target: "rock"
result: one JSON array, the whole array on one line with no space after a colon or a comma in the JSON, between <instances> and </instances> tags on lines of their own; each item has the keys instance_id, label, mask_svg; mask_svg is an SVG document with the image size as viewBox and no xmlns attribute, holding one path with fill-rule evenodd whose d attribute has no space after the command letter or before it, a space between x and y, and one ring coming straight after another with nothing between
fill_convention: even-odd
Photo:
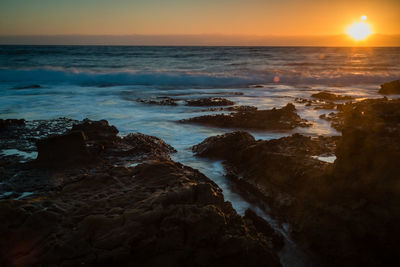
<instances>
[{"instance_id":1,"label":"rock","mask_svg":"<svg viewBox=\"0 0 400 267\"><path fill-rule=\"evenodd\" d=\"M324 92L321 92L313 94L310 96L321 100L324 100L337 101L342 100L347 100L354 99L350 96L346 96L333 94L334 93Z\"/></svg>"},{"instance_id":2,"label":"rock","mask_svg":"<svg viewBox=\"0 0 400 267\"><path fill-rule=\"evenodd\" d=\"M192 100L187 100L186 103L187 106L228 106L233 105L236 103L232 101L224 98L216 97L211 97L209 98L203 98Z\"/></svg>"},{"instance_id":3,"label":"rock","mask_svg":"<svg viewBox=\"0 0 400 267\"><path fill-rule=\"evenodd\" d=\"M292 129L296 127L309 127L310 125L295 112L295 106L289 102L285 107L278 109L274 108L270 110L260 110L244 111L228 114L205 115L205 116L196 117L179 121L182 123L190 123L226 128L254 129L263 130L285 130Z\"/></svg>"},{"instance_id":4,"label":"rock","mask_svg":"<svg viewBox=\"0 0 400 267\"><path fill-rule=\"evenodd\" d=\"M117 130L115 126L110 126L108 122L105 120L96 121L92 121L88 119L84 119L82 123L76 124L74 124L71 131L82 131L87 138L88 142L101 142L105 143L114 141L116 138L119 131Z\"/></svg>"},{"instance_id":5,"label":"rock","mask_svg":"<svg viewBox=\"0 0 400 267\"><path fill-rule=\"evenodd\" d=\"M25 125L25 120L23 119L0 119L0 131L4 131L6 130L10 127L17 127Z\"/></svg>"},{"instance_id":6,"label":"rock","mask_svg":"<svg viewBox=\"0 0 400 267\"><path fill-rule=\"evenodd\" d=\"M277 232L271 227L269 223L259 216L253 211L250 209L246 209L244 219L247 220L251 221L251 222L257 230L259 232L270 238L274 249L279 250L283 248L284 244L284 239L282 235L278 232Z\"/></svg>"},{"instance_id":7,"label":"rock","mask_svg":"<svg viewBox=\"0 0 400 267\"><path fill-rule=\"evenodd\" d=\"M138 99L137 102L144 103L144 104L157 105L164 105L177 106L176 99L171 98L169 97L165 97L167 98L157 99Z\"/></svg>"},{"instance_id":8,"label":"rock","mask_svg":"<svg viewBox=\"0 0 400 267\"><path fill-rule=\"evenodd\" d=\"M57 165L64 165L73 163L86 162L89 160L89 155L86 147L85 136L82 131L74 131L64 135L58 136L54 136L44 139L39 140L36 142L38 153L37 161L42 165L50 166Z\"/></svg>"},{"instance_id":9,"label":"rock","mask_svg":"<svg viewBox=\"0 0 400 267\"><path fill-rule=\"evenodd\" d=\"M34 164L18 165L13 169L8 169L2 183L12 182L13 190L19 190L26 181L45 181L47 186L36 188L34 196L18 200L10 199L0 201L0 216L8 220L0 220L0 265L5 266L76 266L80 265L97 266L280 266L279 259L270 244L274 234L262 233L249 221L238 215L229 202L225 202L222 191L214 182L198 171L171 160L165 155L176 151L161 139L141 134L131 134L123 138L116 136L116 132L108 123L87 121L73 131L63 135L54 136L38 141L39 161L64 161L75 160L85 154L90 147L111 139L106 148L89 164L67 164L67 168L39 168ZM139 163L136 167L127 167L122 163L133 158ZM85 145L84 130L92 137ZM104 129L106 133L100 134L98 129ZM153 155L149 161L147 155Z\"/></svg>"},{"instance_id":10,"label":"rock","mask_svg":"<svg viewBox=\"0 0 400 267\"><path fill-rule=\"evenodd\" d=\"M240 112L247 111L255 111L259 108L253 106L239 105L241 106L236 106L224 108L224 110L231 111L236 111Z\"/></svg>"},{"instance_id":11,"label":"rock","mask_svg":"<svg viewBox=\"0 0 400 267\"><path fill-rule=\"evenodd\" d=\"M240 151L252 144L255 143L254 137L246 132L240 131L237 132L229 133L221 135L209 137L199 144L192 147L192 151L196 153L197 156L213 158L220 159L226 159L233 155L238 151Z\"/></svg>"},{"instance_id":12,"label":"rock","mask_svg":"<svg viewBox=\"0 0 400 267\"><path fill-rule=\"evenodd\" d=\"M223 155L228 176L236 185L244 197L261 205L265 202L269 209L269 214L290 224L292 237L301 245L306 247L315 257L317 266L393 266L400 251L396 245L400 237L398 226L400 222L400 192L399 188L400 158L400 100L390 100L385 98L366 100L354 103L347 103L340 106L339 114L331 114L342 130L342 136L334 138L325 137L313 138L297 135L269 141L257 141L243 149L235 149L229 156ZM337 142L336 159L333 165L313 160L312 155L327 154L331 155Z\"/></svg>"},{"instance_id":13,"label":"rock","mask_svg":"<svg viewBox=\"0 0 400 267\"><path fill-rule=\"evenodd\" d=\"M400 94L400 80L396 80L382 84L380 89L377 93L389 95L392 94Z\"/></svg>"},{"instance_id":14,"label":"rock","mask_svg":"<svg viewBox=\"0 0 400 267\"><path fill-rule=\"evenodd\" d=\"M116 153L120 150L120 155L126 154L129 155L137 155L146 156L147 158L158 159L164 158L169 160L169 154L177 152L174 148L159 138L152 136L146 135L139 133L133 133L123 137L120 143L129 145L129 149L126 148L122 150L120 149L117 149Z\"/></svg>"}]
</instances>

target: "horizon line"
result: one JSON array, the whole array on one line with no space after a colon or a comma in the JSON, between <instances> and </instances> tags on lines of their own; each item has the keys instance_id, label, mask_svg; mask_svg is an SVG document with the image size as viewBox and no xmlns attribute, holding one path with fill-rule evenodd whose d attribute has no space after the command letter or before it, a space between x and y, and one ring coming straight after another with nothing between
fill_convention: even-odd
<instances>
[{"instance_id":1,"label":"horizon line","mask_svg":"<svg viewBox=\"0 0 400 267\"><path fill-rule=\"evenodd\" d=\"M228 46L248 46L305 47L400 47L400 34L383 34L375 33L369 37L366 41L356 42L345 34L327 35L233 35L211 34L171 34L149 35L141 34L117 35L103 34L105 35L69 34L41 35L0 35L0 45L87 45L100 46L104 45L111 46Z\"/></svg>"}]
</instances>

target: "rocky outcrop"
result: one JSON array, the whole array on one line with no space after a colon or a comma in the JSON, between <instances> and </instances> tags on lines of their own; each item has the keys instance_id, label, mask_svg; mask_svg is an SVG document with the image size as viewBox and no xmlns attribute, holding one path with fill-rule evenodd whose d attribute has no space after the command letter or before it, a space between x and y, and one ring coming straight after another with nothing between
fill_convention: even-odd
<instances>
[{"instance_id":1,"label":"rocky outcrop","mask_svg":"<svg viewBox=\"0 0 400 267\"><path fill-rule=\"evenodd\" d=\"M38 153L37 161L44 165L49 166L54 166L60 164L68 165L70 164L86 162L90 160L88 151L86 145L86 137L82 131L74 131L64 135L54 136L44 139L39 140L36 142Z\"/></svg>"},{"instance_id":2,"label":"rocky outcrop","mask_svg":"<svg viewBox=\"0 0 400 267\"><path fill-rule=\"evenodd\" d=\"M161 97L163 98L155 99L138 99L137 102L138 102L151 105L171 106L176 106L178 105L176 101L178 100L173 98L167 97Z\"/></svg>"},{"instance_id":3,"label":"rocky outcrop","mask_svg":"<svg viewBox=\"0 0 400 267\"><path fill-rule=\"evenodd\" d=\"M349 103L342 106L337 118L343 136L337 138L323 138L316 139L297 135L269 141L257 141L242 149L234 148L230 142L226 143L225 151L231 146L233 155L222 154L229 178L235 182L244 196L266 205L271 214L277 218L290 223L292 237L314 254L319 266L394 266L399 250L396 244L400 238L400 232L397 226L400 222L400 192L399 188L400 160L400 100L389 100L384 98L367 100L355 103ZM325 163L313 159L310 155L331 154L335 148L337 142L335 153L336 159L333 164ZM223 136L218 139L220 144L224 140Z\"/></svg>"},{"instance_id":4,"label":"rocky outcrop","mask_svg":"<svg viewBox=\"0 0 400 267\"><path fill-rule=\"evenodd\" d=\"M323 100L336 101L345 100L349 100L354 99L350 96L338 95L328 92L320 92L318 93L312 94L311 97L318 98L316 99Z\"/></svg>"},{"instance_id":5,"label":"rocky outcrop","mask_svg":"<svg viewBox=\"0 0 400 267\"><path fill-rule=\"evenodd\" d=\"M378 91L380 94L384 94L388 95L393 94L400 94L400 80L396 80L382 84L380 90Z\"/></svg>"},{"instance_id":6,"label":"rocky outcrop","mask_svg":"<svg viewBox=\"0 0 400 267\"><path fill-rule=\"evenodd\" d=\"M210 97L206 98L202 98L191 100L187 100L186 103L187 106L230 106L235 104L236 103L232 101L224 98L218 97Z\"/></svg>"},{"instance_id":7,"label":"rocky outcrop","mask_svg":"<svg viewBox=\"0 0 400 267\"><path fill-rule=\"evenodd\" d=\"M19 126L23 126L25 124L25 120L21 119L0 119L0 132L3 131L4 131L11 127Z\"/></svg>"},{"instance_id":8,"label":"rocky outcrop","mask_svg":"<svg viewBox=\"0 0 400 267\"><path fill-rule=\"evenodd\" d=\"M66 133L58 136L53 135L38 142L39 154L37 161L43 161L50 155L57 155L56 160L63 161L77 157L86 149L91 157L95 155L95 161L65 164L63 168L36 168L36 162L16 164L6 172L1 185L9 185L12 190L18 191L35 190L30 197L0 196L0 216L8 219L0 221L0 266L7 266L208 266L280 266L279 259L271 247L279 248L279 240L259 218L253 215L244 218L238 215L229 202L225 202L221 190L215 183L198 171L170 160L169 155L174 149L158 138L141 134L131 134L122 138L116 135L117 129L104 121L97 122L86 120L81 123L75 123L71 130L66 129ZM132 160L136 162L137 166L129 167ZM65 149L66 155L59 155ZM101 151L94 152L101 146ZM28 189L29 182L33 186Z\"/></svg>"},{"instance_id":9,"label":"rocky outcrop","mask_svg":"<svg viewBox=\"0 0 400 267\"><path fill-rule=\"evenodd\" d=\"M285 130L292 129L296 127L306 127L310 126L305 119L302 119L296 112L295 106L289 102L285 107L278 109L274 108L270 110L252 110L235 112L228 114L205 115L205 116L196 117L179 121L182 123L189 123L226 128L252 129L265 130Z\"/></svg>"},{"instance_id":10,"label":"rocky outcrop","mask_svg":"<svg viewBox=\"0 0 400 267\"><path fill-rule=\"evenodd\" d=\"M193 150L198 156L219 159L227 159L231 156L234 156L237 151L241 151L247 147L255 142L254 137L246 132L238 131L239 132L228 133L223 135L208 137L204 141L197 145L193 146Z\"/></svg>"}]
</instances>

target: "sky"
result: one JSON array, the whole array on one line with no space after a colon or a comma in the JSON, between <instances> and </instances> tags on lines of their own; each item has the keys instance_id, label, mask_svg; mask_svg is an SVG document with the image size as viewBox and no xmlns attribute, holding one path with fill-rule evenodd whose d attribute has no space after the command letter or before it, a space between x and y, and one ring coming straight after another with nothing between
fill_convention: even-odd
<instances>
[{"instance_id":1,"label":"sky","mask_svg":"<svg viewBox=\"0 0 400 267\"><path fill-rule=\"evenodd\" d=\"M400 40L400 0L394 0L281 0L277 1L267 0L99 0L70 0L66 1L44 0L0 0L0 42L56 42L97 42L101 43L116 42L160 44L174 42L207 44L207 38L210 44L248 43L295 44L321 43L325 42L334 44L351 43L344 35L347 27L364 15L368 15L368 22L377 37L363 43L365 45L392 45ZM342 36L342 40L338 40L337 36Z\"/></svg>"}]
</instances>

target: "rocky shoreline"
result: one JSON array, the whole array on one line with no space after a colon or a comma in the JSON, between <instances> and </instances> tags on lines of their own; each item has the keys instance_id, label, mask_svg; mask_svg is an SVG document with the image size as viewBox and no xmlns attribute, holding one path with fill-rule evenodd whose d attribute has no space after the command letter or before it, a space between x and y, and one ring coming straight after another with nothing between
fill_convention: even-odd
<instances>
[{"instance_id":1,"label":"rocky shoreline","mask_svg":"<svg viewBox=\"0 0 400 267\"><path fill-rule=\"evenodd\" d=\"M197 156L223 160L227 175L237 186L240 192L250 200L257 203L276 218L284 222L289 222L291 235L305 248L316 256L317 265L328 266L395 266L399 250L396 244L400 237L397 226L400 222L400 192L399 187L400 167L400 100L390 100L383 98L345 104L334 117L333 126L342 131L342 136L313 138L295 134L291 136L269 141L255 140L253 136L245 132L235 132L208 138L192 148ZM334 164L318 160L319 156L336 155Z\"/></svg>"},{"instance_id":2,"label":"rocky shoreline","mask_svg":"<svg viewBox=\"0 0 400 267\"><path fill-rule=\"evenodd\" d=\"M61 119L57 121L42 123L35 128L29 128L24 124L8 121L0 133L5 140L18 139L28 145L37 142L38 156L36 160L21 163L11 157L1 157L1 191L9 190L15 193L1 196L0 205L1 223L0 266L215 266L281 266L275 251L282 247L282 240L267 223L249 210L243 218L237 214L230 202L225 202L220 188L212 181L198 171L171 160L170 156L175 150L160 139L142 134L130 134L122 138L117 135L118 130L106 121L95 121L85 120L80 122ZM43 132L56 133L40 140L32 138L40 127ZM55 131L54 126L61 131L62 120L66 123L62 133ZM33 192L29 197L24 197L21 192Z\"/></svg>"},{"instance_id":3,"label":"rocky shoreline","mask_svg":"<svg viewBox=\"0 0 400 267\"><path fill-rule=\"evenodd\" d=\"M22 155L0 154L0 215L5 219L0 224L0 266L7 266L280 266L278 252L286 245L283 236L252 210L248 210L241 217L225 199L217 184L197 170L172 160L171 156L177 150L159 138L139 133L131 133L121 137L116 127L109 125L107 121L75 120L60 118L55 120L28 121L22 120L0 120L0 151L16 150L37 159L28 160ZM263 210L281 224L288 224L286 232L311 257L315 266L396 266L400 233L397 226L400 222L400 100L384 98L358 101L349 96L320 92L307 99L296 98L295 103L333 111L319 116L340 132L342 136L308 136L297 134L270 140L256 140L248 131L292 130L297 127L310 127L310 123L298 114L295 106L290 103L283 107L263 111L251 106L235 106L233 101L217 97L184 100L168 97L136 100L143 104L169 106L181 105L207 108L199 112L225 111L224 114L205 115L178 121L182 123L234 129L231 133L209 137L192 148L194 155L212 160L222 160L226 175L240 195ZM381 87L392 89L398 83L390 83Z\"/></svg>"}]
</instances>

